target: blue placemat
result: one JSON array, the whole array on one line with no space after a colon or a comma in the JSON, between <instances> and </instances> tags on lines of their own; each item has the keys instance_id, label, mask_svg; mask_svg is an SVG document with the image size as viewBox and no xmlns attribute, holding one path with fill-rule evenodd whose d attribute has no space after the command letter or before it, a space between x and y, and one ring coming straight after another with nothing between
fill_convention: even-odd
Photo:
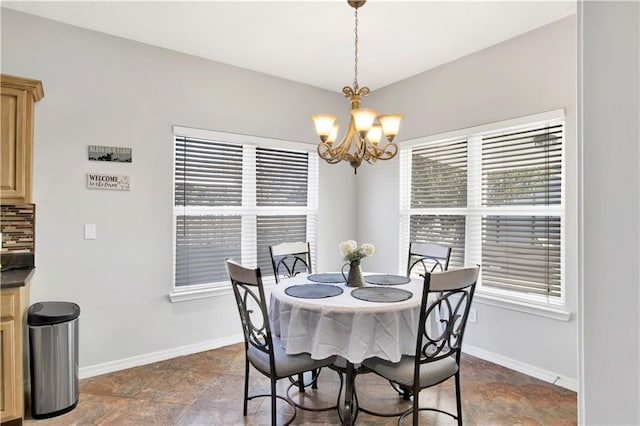
<instances>
[{"instance_id":1,"label":"blue placemat","mask_svg":"<svg viewBox=\"0 0 640 426\"><path fill-rule=\"evenodd\" d=\"M378 302L383 303L398 302L410 299L413 294L409 291L401 289L386 287L361 287L353 290L351 293L352 296L358 299L371 302Z\"/></svg>"},{"instance_id":2,"label":"blue placemat","mask_svg":"<svg viewBox=\"0 0 640 426\"><path fill-rule=\"evenodd\" d=\"M303 284L301 285L294 285L285 289L285 293L290 296L298 298L307 298L311 299L332 297L343 293L343 289L337 286L325 284Z\"/></svg>"},{"instance_id":3,"label":"blue placemat","mask_svg":"<svg viewBox=\"0 0 640 426\"><path fill-rule=\"evenodd\" d=\"M325 283L344 283L345 279L341 273L315 273L317 274L312 274L307 277L308 280L316 282Z\"/></svg>"},{"instance_id":4,"label":"blue placemat","mask_svg":"<svg viewBox=\"0 0 640 426\"><path fill-rule=\"evenodd\" d=\"M367 283L379 285L396 285L407 284L412 280L408 277L404 276L387 274L381 275L368 275L363 278Z\"/></svg>"}]
</instances>

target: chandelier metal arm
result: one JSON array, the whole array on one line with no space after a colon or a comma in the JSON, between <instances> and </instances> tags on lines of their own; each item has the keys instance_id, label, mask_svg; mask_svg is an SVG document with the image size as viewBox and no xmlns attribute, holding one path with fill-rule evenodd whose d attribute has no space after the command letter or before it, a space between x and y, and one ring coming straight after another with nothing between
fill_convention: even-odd
<instances>
[{"instance_id":1,"label":"chandelier metal arm","mask_svg":"<svg viewBox=\"0 0 640 426\"><path fill-rule=\"evenodd\" d=\"M337 145L330 142L321 142L318 146L318 153L324 160L338 162L342 160L353 161L359 156L361 150L358 149L359 141L359 135L351 118L347 131L342 139ZM349 152L353 141L356 141L356 149L354 153Z\"/></svg>"},{"instance_id":2,"label":"chandelier metal arm","mask_svg":"<svg viewBox=\"0 0 640 426\"><path fill-rule=\"evenodd\" d=\"M365 158L369 163L373 163L376 160L385 160L392 159L397 153L397 144L387 141L382 147L375 146L367 142L366 145L367 153ZM369 160L372 159L372 161Z\"/></svg>"}]
</instances>

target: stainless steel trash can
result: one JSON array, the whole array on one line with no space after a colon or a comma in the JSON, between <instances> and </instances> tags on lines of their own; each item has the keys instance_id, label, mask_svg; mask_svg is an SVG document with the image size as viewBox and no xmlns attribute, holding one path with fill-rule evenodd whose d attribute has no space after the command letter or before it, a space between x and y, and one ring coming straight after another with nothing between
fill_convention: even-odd
<instances>
[{"instance_id":1,"label":"stainless steel trash can","mask_svg":"<svg viewBox=\"0 0 640 426\"><path fill-rule=\"evenodd\" d=\"M32 305L28 310L27 320L29 332L30 356L31 410L33 418L38 419L56 416L72 410L77 405L79 393L78 378L78 358L79 350L78 346L80 309L77 304L69 302L40 302Z\"/></svg>"}]
</instances>

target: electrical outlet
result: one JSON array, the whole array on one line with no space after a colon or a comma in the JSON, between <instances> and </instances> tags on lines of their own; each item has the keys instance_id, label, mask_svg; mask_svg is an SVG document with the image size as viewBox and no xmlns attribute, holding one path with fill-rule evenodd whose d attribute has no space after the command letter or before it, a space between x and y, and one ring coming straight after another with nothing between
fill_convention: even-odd
<instances>
[{"instance_id":1,"label":"electrical outlet","mask_svg":"<svg viewBox=\"0 0 640 426\"><path fill-rule=\"evenodd\" d=\"M85 224L84 227L84 239L87 240L95 240L96 238L96 225L94 224Z\"/></svg>"},{"instance_id":2,"label":"electrical outlet","mask_svg":"<svg viewBox=\"0 0 640 426\"><path fill-rule=\"evenodd\" d=\"M477 313L476 309L472 308L469 310L469 314L468 318L469 322L476 323L477 323Z\"/></svg>"}]
</instances>

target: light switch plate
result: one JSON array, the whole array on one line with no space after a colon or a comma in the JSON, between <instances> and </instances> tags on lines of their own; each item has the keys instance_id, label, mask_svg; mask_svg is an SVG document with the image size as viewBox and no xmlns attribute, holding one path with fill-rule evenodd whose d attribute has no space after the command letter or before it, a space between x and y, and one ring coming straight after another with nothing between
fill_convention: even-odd
<instances>
[{"instance_id":1,"label":"light switch plate","mask_svg":"<svg viewBox=\"0 0 640 426\"><path fill-rule=\"evenodd\" d=\"M84 227L84 236L85 240L95 240L96 238L96 225L94 224L85 224Z\"/></svg>"},{"instance_id":2,"label":"light switch plate","mask_svg":"<svg viewBox=\"0 0 640 426\"><path fill-rule=\"evenodd\" d=\"M471 308L469 312L468 319L469 322L473 323L477 323L477 313L476 309L472 308Z\"/></svg>"}]
</instances>

